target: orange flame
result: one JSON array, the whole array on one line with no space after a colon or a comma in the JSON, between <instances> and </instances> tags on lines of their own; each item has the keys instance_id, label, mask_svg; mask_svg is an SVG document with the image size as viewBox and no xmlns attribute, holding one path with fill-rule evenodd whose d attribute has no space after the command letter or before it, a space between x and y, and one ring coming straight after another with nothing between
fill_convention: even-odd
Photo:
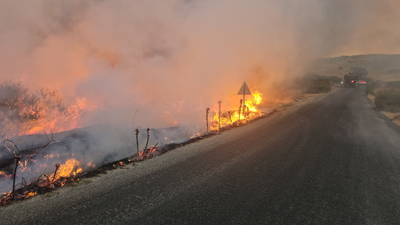
<instances>
[{"instance_id":1,"label":"orange flame","mask_svg":"<svg viewBox=\"0 0 400 225\"><path fill-rule=\"evenodd\" d=\"M245 113L243 116L243 108L241 107L240 113L239 112L239 108L228 111L230 112L230 116L229 117L229 113L223 113L220 117L217 112L211 120L211 130L218 130L219 126L223 127L231 125L240 121L240 123L246 123L250 120L256 117L261 115L263 113L257 107L262 101L262 93L258 92L259 91L254 91L251 98L247 100L246 100L244 105L246 106ZM240 114L240 118L239 117Z\"/></svg>"},{"instance_id":2,"label":"orange flame","mask_svg":"<svg viewBox=\"0 0 400 225\"><path fill-rule=\"evenodd\" d=\"M74 176L79 173L82 172L82 168L78 168L78 167L80 163L76 159L72 158L65 162L65 164L60 165L59 170L58 168L57 173L55 179L58 179L62 177L69 177L72 175ZM51 181L53 178L54 174L50 176Z\"/></svg>"},{"instance_id":3,"label":"orange flame","mask_svg":"<svg viewBox=\"0 0 400 225\"><path fill-rule=\"evenodd\" d=\"M35 192L29 192L24 194L24 198L26 199L30 197L32 197L38 194Z\"/></svg>"},{"instance_id":4,"label":"orange flame","mask_svg":"<svg viewBox=\"0 0 400 225\"><path fill-rule=\"evenodd\" d=\"M31 112L36 114L40 113L42 115L40 119L36 120L34 119L27 124L24 124L26 128L20 131L19 135L24 135L45 133L49 128L53 132L60 132L74 129L80 127L80 117L84 109L85 109L87 100L85 98L77 99L76 104L69 106L64 113L60 113L56 111L46 108L51 106L45 106L41 107L41 112Z\"/></svg>"}]
</instances>

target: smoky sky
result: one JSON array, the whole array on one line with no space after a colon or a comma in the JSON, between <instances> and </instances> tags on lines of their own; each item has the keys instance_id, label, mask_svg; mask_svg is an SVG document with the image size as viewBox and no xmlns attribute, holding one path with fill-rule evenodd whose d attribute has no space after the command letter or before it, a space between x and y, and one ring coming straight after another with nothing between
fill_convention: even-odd
<instances>
[{"instance_id":1,"label":"smoky sky","mask_svg":"<svg viewBox=\"0 0 400 225\"><path fill-rule=\"evenodd\" d=\"M209 0L168 0L158 1L136 0L132 1L120 0L110 1L92 0L84 1L18 0L14 1L0 0L0 79L20 80L33 89L40 87L59 89L65 100L73 102L76 98L86 98L88 103L83 125L104 123L125 126L131 125L134 113L139 110L134 123L141 126L166 126L176 123L196 123L199 112L221 100L227 104L236 101L236 93L245 79L252 90L259 89L268 99L268 88L278 82L302 74L307 67L307 60L323 57L358 54L399 53L400 30L397 24L400 19L400 2L393 0L329 0L325 1L315 0L228 0L213 1Z\"/></svg>"}]
</instances>

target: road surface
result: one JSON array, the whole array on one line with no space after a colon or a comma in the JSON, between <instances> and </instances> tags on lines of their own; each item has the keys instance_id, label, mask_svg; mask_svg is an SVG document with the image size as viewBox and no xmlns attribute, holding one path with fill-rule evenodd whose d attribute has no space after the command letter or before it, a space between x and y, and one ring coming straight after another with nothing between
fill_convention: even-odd
<instances>
[{"instance_id":1,"label":"road surface","mask_svg":"<svg viewBox=\"0 0 400 225\"><path fill-rule=\"evenodd\" d=\"M65 188L15 204L0 208L0 224L192 224L400 224L400 129L374 109L372 103L366 97L364 87L352 88L342 88L309 101L300 103L276 114L243 127L229 130L223 133L172 151L150 160L113 171L101 176L80 181L78 186Z\"/></svg>"}]
</instances>

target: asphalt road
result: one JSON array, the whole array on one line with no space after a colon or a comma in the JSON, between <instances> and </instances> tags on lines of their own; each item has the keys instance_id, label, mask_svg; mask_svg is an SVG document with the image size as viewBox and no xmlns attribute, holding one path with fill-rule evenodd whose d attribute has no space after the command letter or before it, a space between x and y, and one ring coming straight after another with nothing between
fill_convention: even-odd
<instances>
[{"instance_id":1,"label":"asphalt road","mask_svg":"<svg viewBox=\"0 0 400 225\"><path fill-rule=\"evenodd\" d=\"M400 129L376 111L365 95L365 87L352 88L341 88L336 91L296 105L244 127L232 129L221 134L175 150L153 159L135 165L112 171L105 175L81 181L79 186L65 188L15 204L0 208L0 224L400 224Z\"/></svg>"}]
</instances>

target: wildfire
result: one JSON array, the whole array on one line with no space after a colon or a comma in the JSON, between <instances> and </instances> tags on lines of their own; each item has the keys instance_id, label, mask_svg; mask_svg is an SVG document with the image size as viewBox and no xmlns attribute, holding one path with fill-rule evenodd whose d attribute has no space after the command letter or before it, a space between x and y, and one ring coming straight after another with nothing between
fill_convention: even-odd
<instances>
[{"instance_id":1,"label":"wildfire","mask_svg":"<svg viewBox=\"0 0 400 225\"><path fill-rule=\"evenodd\" d=\"M80 117L85 109L87 108L87 100L84 98L78 98L73 104L65 104L61 95L58 91L42 88L32 92L19 81L5 81L0 84L0 91L11 94L9 94L0 99L0 106L1 110L0 115L0 132L5 138L33 134L37 134L49 132L60 132L80 127Z\"/></svg>"},{"instance_id":2,"label":"wildfire","mask_svg":"<svg viewBox=\"0 0 400 225\"><path fill-rule=\"evenodd\" d=\"M225 127L236 123L245 123L252 119L261 115L262 115L262 113L257 107L262 101L262 93L258 92L259 91L254 91L251 98L246 100L244 104L246 108L243 111L243 105L235 109L230 110L226 113L221 113L221 115L220 116L217 112L215 114L211 120L211 130L218 130L220 126L221 127Z\"/></svg>"},{"instance_id":3,"label":"wildfire","mask_svg":"<svg viewBox=\"0 0 400 225\"><path fill-rule=\"evenodd\" d=\"M64 185L70 182L79 180L80 175L77 174L84 172L80 164L82 162L84 168L95 167L92 161L88 162L79 161L74 158L74 154L67 156L71 157L63 164L58 164L57 160L61 154L53 153L44 156L45 162L42 159L43 164L38 165L42 171L46 171L49 164L57 163L55 168L48 170L46 174L41 174L38 178L33 178L29 184L22 178L22 188L11 194L9 193L0 198L0 205L4 204L10 200L14 199L29 198L43 192L43 190L50 190ZM73 129L79 127L79 121L82 113L86 106L86 99L79 99L74 105L67 106L63 109L54 109L54 106L47 105L43 102L38 102L38 104L45 104L32 108L27 115L34 115L32 119L27 123L20 123L24 126L20 130L20 135L25 134L32 134L39 133L50 127L53 132L58 132ZM263 112L259 110L258 106L262 101L262 93L254 90L252 96L247 97L245 102L236 103L228 108L226 103L223 108L231 110L223 112L218 112L211 116L210 124L211 130L218 130L222 127L226 127L235 124L242 124L246 123L254 118L261 116ZM140 161L157 156L163 152L161 147L156 147L158 143L147 149L150 129L148 127L147 134L147 140L145 149L132 156L128 161ZM27 165L37 163L29 154L28 157L19 157L20 161L17 161L16 168L20 172L31 172ZM53 99L49 104L56 104L56 108L62 104ZM0 177L3 176L9 178L13 176L0 171ZM114 164L114 167L122 166L126 163L122 161ZM190 138L201 137L202 132L198 132ZM219 102L219 109L221 109L221 102ZM211 108L207 108L208 113ZM165 136L164 140L169 140ZM179 102L180 105L184 102ZM11 142L15 146L17 145ZM16 172L15 176L18 176Z\"/></svg>"},{"instance_id":4,"label":"wildfire","mask_svg":"<svg viewBox=\"0 0 400 225\"><path fill-rule=\"evenodd\" d=\"M262 99L262 93L258 92L257 90L253 95L254 101L256 105L259 105L261 103Z\"/></svg>"},{"instance_id":5,"label":"wildfire","mask_svg":"<svg viewBox=\"0 0 400 225\"><path fill-rule=\"evenodd\" d=\"M25 129L20 131L19 135L24 135L45 133L46 130L51 129L52 132L60 132L74 129L80 127L79 124L80 116L85 108L87 102L85 98L77 99L76 104L71 105L63 111L57 111L51 108L51 106L45 105L41 107L39 112L32 112L30 113L41 114L40 119L33 119L29 123L25 124Z\"/></svg>"},{"instance_id":6,"label":"wildfire","mask_svg":"<svg viewBox=\"0 0 400 225\"><path fill-rule=\"evenodd\" d=\"M69 177L72 175L74 176L79 173L82 172L82 168L78 168L80 163L76 159L72 158L65 162L65 164L60 165L59 169L57 171L55 179L58 179L62 177L64 178ZM53 179L54 174L50 176L50 180L54 180Z\"/></svg>"},{"instance_id":7,"label":"wildfire","mask_svg":"<svg viewBox=\"0 0 400 225\"><path fill-rule=\"evenodd\" d=\"M31 183L27 185L23 185L25 189L28 186L28 190L20 189L15 191L15 194L12 190L8 193L2 193L3 197L0 197L0 206L7 204L14 199L26 199L34 196L39 193L43 193L45 189L46 190L50 190L64 185L69 182L80 180L78 174L82 172L82 168L79 167L80 162L73 158L71 158L61 165L56 164L56 168L53 174L49 175L43 174L36 179L31 179ZM6 173L0 170L0 175L6 176L8 178L13 175L6 175ZM26 167L23 162L20 165ZM53 155L47 155L47 157L51 157Z\"/></svg>"}]
</instances>

